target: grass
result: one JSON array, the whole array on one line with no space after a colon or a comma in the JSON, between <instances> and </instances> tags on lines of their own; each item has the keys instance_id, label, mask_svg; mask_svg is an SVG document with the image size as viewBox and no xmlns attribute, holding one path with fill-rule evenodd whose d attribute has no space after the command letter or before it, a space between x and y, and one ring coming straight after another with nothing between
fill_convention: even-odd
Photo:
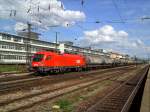
<instances>
[{"instance_id":1,"label":"grass","mask_svg":"<svg viewBox=\"0 0 150 112\"><path fill-rule=\"evenodd\" d=\"M59 107L58 111L55 112L74 112L76 108L77 107L78 107L80 103L85 101L89 99L93 96L94 96L99 92L103 90L105 89L103 88L108 88L106 87L112 83L112 81L102 81L104 82L97 84L99 85L94 85L75 92L64 96L60 99L56 100L57 101L53 104L58 106L59 106Z\"/></svg>"},{"instance_id":2,"label":"grass","mask_svg":"<svg viewBox=\"0 0 150 112\"><path fill-rule=\"evenodd\" d=\"M73 110L72 102L68 101L70 100L65 99L62 99L58 100L56 104L59 106L62 111L63 112L72 112Z\"/></svg>"},{"instance_id":3,"label":"grass","mask_svg":"<svg viewBox=\"0 0 150 112\"><path fill-rule=\"evenodd\" d=\"M0 73L3 72L14 72L12 71L21 72L25 72L26 70L26 69L25 65L0 65Z\"/></svg>"}]
</instances>

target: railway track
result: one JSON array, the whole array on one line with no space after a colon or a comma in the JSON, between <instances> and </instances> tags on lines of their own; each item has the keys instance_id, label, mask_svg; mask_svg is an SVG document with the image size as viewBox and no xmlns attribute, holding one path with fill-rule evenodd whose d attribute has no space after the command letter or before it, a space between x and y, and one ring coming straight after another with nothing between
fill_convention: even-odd
<instances>
[{"instance_id":1,"label":"railway track","mask_svg":"<svg viewBox=\"0 0 150 112\"><path fill-rule=\"evenodd\" d=\"M11 76L15 76L19 74L24 74L25 76L26 74L32 74L33 72L24 72L25 73L14 71L14 72L0 72L0 78L3 78L3 77L11 77ZM112 65L101 65L99 68L99 69L115 68L115 67L119 67L119 66L112 66ZM122 65L122 66L127 66L127 65ZM128 65L129 66L129 65Z\"/></svg>"},{"instance_id":2,"label":"railway track","mask_svg":"<svg viewBox=\"0 0 150 112\"><path fill-rule=\"evenodd\" d=\"M29 78L33 78L36 74L37 73L29 72L27 73L23 73L17 74L11 73L13 74L9 73L9 75L5 74L0 74L0 83L5 82L17 80L25 79ZM113 70L121 68L124 68L135 67L132 65L128 66L124 66L111 68L100 69L100 71L106 71ZM99 70L94 70L92 71L84 71L79 73L84 74L85 72L85 74L90 72L97 71ZM72 73L65 73L68 74L76 74L74 75L78 74L78 72L74 72ZM60 74L57 75L64 75L60 73ZM52 73L51 75L53 75Z\"/></svg>"},{"instance_id":3,"label":"railway track","mask_svg":"<svg viewBox=\"0 0 150 112\"><path fill-rule=\"evenodd\" d=\"M142 83L147 74L149 67L150 66L148 66L144 68L138 73L134 76L128 79L128 80L123 83L118 87L111 92L109 93L103 98L94 105L90 107L87 111L88 112L128 112L132 103L133 100L140 87L142 86Z\"/></svg>"},{"instance_id":4,"label":"railway track","mask_svg":"<svg viewBox=\"0 0 150 112\"><path fill-rule=\"evenodd\" d=\"M102 75L95 75L91 77L89 77L85 79L74 81L76 82L68 83L67 85L63 85L63 87L60 87L56 89L57 88L53 89L55 88L49 90L45 90L45 91L33 94L28 94L30 95L25 96L15 99L14 99L10 101L0 102L0 107L3 111L6 110L8 111L6 112L10 112L14 111L15 112L21 109L23 109L31 107L36 104L40 103L44 101L58 97L61 95L67 94L69 93L80 89L89 86L99 83L105 80L109 80L111 78L118 76L123 75L124 72L125 74L126 69L124 70L117 70L112 72L106 73ZM14 106L13 105L17 104L15 103L19 104L21 105L17 105L19 106L14 108Z\"/></svg>"},{"instance_id":5,"label":"railway track","mask_svg":"<svg viewBox=\"0 0 150 112\"><path fill-rule=\"evenodd\" d=\"M0 83L6 81L18 80L27 78L33 76L31 75L35 73L32 72L29 72L25 73L19 73L15 74L15 73L4 74L0 74Z\"/></svg>"},{"instance_id":6,"label":"railway track","mask_svg":"<svg viewBox=\"0 0 150 112\"><path fill-rule=\"evenodd\" d=\"M31 72L23 73L17 73L17 74L13 72L14 73L0 73L0 83L3 82L11 81L15 80L19 80L23 79L32 78L34 77L35 73ZM104 71L113 69L124 68L128 67L127 68L135 65L126 66L116 67L105 66L107 65L103 66L100 68L104 68L99 70ZM76 72L72 73L76 75ZM82 73L86 73L84 72L79 72ZM69 74L71 73L66 73Z\"/></svg>"},{"instance_id":7,"label":"railway track","mask_svg":"<svg viewBox=\"0 0 150 112\"><path fill-rule=\"evenodd\" d=\"M101 74L105 73L110 72L114 70L116 70L119 68L112 68L112 69L91 71L87 72L75 73L71 74L57 75L47 76L43 77L39 76L39 77L28 76L24 77L26 76L21 77L21 76L17 78L16 76L13 80L8 79L11 81L7 81L7 79L0 79L1 80L3 80L0 83L0 94L7 93L11 91L14 91L22 89L28 89L32 87L40 85L44 85L51 84L55 82L55 83L66 80L75 79L79 78L80 77L86 77L92 75L90 74L95 75L98 73L103 73ZM122 67L119 69L131 69L135 68L132 66L128 66L130 67Z\"/></svg>"},{"instance_id":8,"label":"railway track","mask_svg":"<svg viewBox=\"0 0 150 112\"><path fill-rule=\"evenodd\" d=\"M4 77L0 78L0 84L4 82L7 82L20 80L32 78L36 77L35 76L29 73L30 74L25 75L21 76L23 75L19 76L18 76Z\"/></svg>"}]
</instances>

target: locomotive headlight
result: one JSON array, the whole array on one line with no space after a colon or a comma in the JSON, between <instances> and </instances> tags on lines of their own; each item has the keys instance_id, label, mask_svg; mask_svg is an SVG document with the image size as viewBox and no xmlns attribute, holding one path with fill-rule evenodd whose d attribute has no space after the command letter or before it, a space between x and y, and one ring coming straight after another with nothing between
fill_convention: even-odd
<instances>
[{"instance_id":1,"label":"locomotive headlight","mask_svg":"<svg viewBox=\"0 0 150 112\"><path fill-rule=\"evenodd\" d=\"M80 64L78 63L82 62L80 60L76 60L76 63Z\"/></svg>"},{"instance_id":2,"label":"locomotive headlight","mask_svg":"<svg viewBox=\"0 0 150 112\"><path fill-rule=\"evenodd\" d=\"M44 63L42 62L38 63L32 65L35 67L42 66L44 66Z\"/></svg>"},{"instance_id":3,"label":"locomotive headlight","mask_svg":"<svg viewBox=\"0 0 150 112\"><path fill-rule=\"evenodd\" d=\"M39 65L37 64L33 64L34 67L37 67Z\"/></svg>"}]
</instances>

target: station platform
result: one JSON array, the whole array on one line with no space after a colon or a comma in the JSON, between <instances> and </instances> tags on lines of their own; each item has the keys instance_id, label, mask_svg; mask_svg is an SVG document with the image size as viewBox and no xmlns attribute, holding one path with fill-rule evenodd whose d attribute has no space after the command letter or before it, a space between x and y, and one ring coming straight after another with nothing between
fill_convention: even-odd
<instances>
[{"instance_id":1,"label":"station platform","mask_svg":"<svg viewBox=\"0 0 150 112\"><path fill-rule=\"evenodd\" d=\"M141 104L140 112L150 112L150 68L148 74L146 81L145 88L144 86L144 91Z\"/></svg>"}]
</instances>

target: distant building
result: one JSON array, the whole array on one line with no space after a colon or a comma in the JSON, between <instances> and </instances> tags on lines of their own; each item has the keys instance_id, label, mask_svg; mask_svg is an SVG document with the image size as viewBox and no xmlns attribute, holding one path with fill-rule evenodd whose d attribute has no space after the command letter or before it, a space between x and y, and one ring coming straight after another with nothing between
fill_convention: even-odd
<instances>
[{"instance_id":1,"label":"distant building","mask_svg":"<svg viewBox=\"0 0 150 112\"><path fill-rule=\"evenodd\" d=\"M64 44L68 45L73 46L73 42L69 41L59 41L60 44Z\"/></svg>"},{"instance_id":2,"label":"distant building","mask_svg":"<svg viewBox=\"0 0 150 112\"><path fill-rule=\"evenodd\" d=\"M113 52L110 52L110 57L113 59L121 59L125 57L121 54Z\"/></svg>"},{"instance_id":3,"label":"distant building","mask_svg":"<svg viewBox=\"0 0 150 112\"><path fill-rule=\"evenodd\" d=\"M97 49L95 50L103 53L103 49Z\"/></svg>"},{"instance_id":4,"label":"distant building","mask_svg":"<svg viewBox=\"0 0 150 112\"><path fill-rule=\"evenodd\" d=\"M26 62L26 57L27 53L26 45L28 33L22 32L23 33L19 33L19 35L15 35L7 33L0 33L0 64L25 64ZM99 56L104 55L108 56L109 55L100 51L102 50L94 50L87 48L83 48L78 46L74 46L73 43L74 42L64 41L63 42L59 42L57 45L58 50L62 53L67 52L72 53L76 53L88 55L95 55ZM38 36L39 34L32 32L31 34L31 38L29 44L30 44L31 54L32 55L38 51L45 50L55 50L56 46L56 43L48 42L40 40Z\"/></svg>"}]
</instances>

